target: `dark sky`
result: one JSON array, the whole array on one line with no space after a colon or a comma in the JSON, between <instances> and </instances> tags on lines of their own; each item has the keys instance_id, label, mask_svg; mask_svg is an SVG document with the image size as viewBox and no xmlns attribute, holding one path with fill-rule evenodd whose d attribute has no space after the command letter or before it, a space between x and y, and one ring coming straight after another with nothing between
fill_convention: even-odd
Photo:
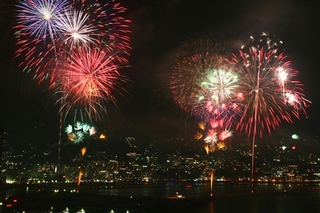
<instances>
[{"instance_id":1,"label":"dark sky","mask_svg":"<svg viewBox=\"0 0 320 213\"><path fill-rule=\"evenodd\" d=\"M307 109L308 119L302 118L291 125L285 125L280 128L287 128L293 131L300 131L315 135L319 133L320 125L319 105L318 94L320 94L319 77L319 48L320 18L319 7L315 1L285 0L272 0L268 1L256 0L226 0L222 1L206 0L122 0L117 0L128 9L124 16L132 21L130 27L132 32L130 41L132 48L129 59L131 67L124 71L133 81L132 86L128 88L130 95L125 99L119 96L119 110L110 110L108 121L101 122L101 129L107 129L111 135L136 133L150 140L160 138L172 134L185 134L183 126L187 116L173 105L167 86L171 73L170 58L174 49L189 38L200 38L209 37L222 42L227 41L234 48L239 47L251 35L266 31L276 35L284 42L286 53L292 62L292 66L299 71L299 78L305 86L305 95L314 103ZM54 104L52 95L45 85L37 85L31 73L25 73L18 67L14 58L14 36L11 28L15 21L13 0L2 0L0 4L0 26L1 30L0 57L1 78L0 83L0 121L4 126L6 131L28 141L37 140L52 143L57 140L59 128L58 108Z\"/></svg>"}]
</instances>

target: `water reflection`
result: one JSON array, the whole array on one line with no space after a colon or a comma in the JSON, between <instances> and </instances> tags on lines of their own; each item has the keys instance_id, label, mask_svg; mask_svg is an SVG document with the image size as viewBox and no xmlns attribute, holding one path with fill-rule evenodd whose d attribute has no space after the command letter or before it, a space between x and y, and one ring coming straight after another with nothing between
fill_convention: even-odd
<instances>
[{"instance_id":1,"label":"water reflection","mask_svg":"<svg viewBox=\"0 0 320 213\"><path fill-rule=\"evenodd\" d=\"M197 213L211 213L230 212L234 211L241 212L257 212L261 213L266 212L288 212L292 213L297 212L303 212L305 208L316 207L320 210L320 190L319 183L308 184L292 183L284 183L280 184L272 183L248 184L230 183L214 183L212 189L210 183L203 184L181 185L170 185L155 186L151 185L131 187L113 187L101 185L89 186L84 186L80 187L80 193L84 193L108 196L126 196L126 198L145 197L166 197L173 196L177 194L187 197L192 197L196 198L204 195L209 196L212 192L214 199L198 209ZM135 208L127 209L124 207L120 209L112 208L94 209L79 205L78 207L70 206L59 207L52 205L46 209L41 209L41 212L62 213L60 212L77 213L91 213L95 212L120 213L129 213L140 212L136 210L146 203L140 202L135 204ZM9 197L22 194L47 193L72 193L77 194L74 188L60 188L44 186L23 186L5 189L5 197ZM20 210L11 212L29 212L25 209L19 209ZM255 194L260 196L250 196ZM10 212L8 207L6 212Z\"/></svg>"},{"instance_id":2,"label":"water reflection","mask_svg":"<svg viewBox=\"0 0 320 213\"><path fill-rule=\"evenodd\" d=\"M192 196L211 195L211 187L210 183L205 183L203 184L191 184L147 185L143 185L127 187L115 187L108 185L82 185L79 190L79 192L88 193L93 193L103 195L107 195L120 196L124 195L147 196L173 196L177 191L181 194L188 196ZM259 183L255 184L245 183L230 183L226 182L222 183L217 182L212 185L212 191L213 195L245 193L251 193L249 192L259 193L267 191L270 192L280 192L286 190L299 190L306 188L319 189L319 183L308 184L292 183ZM62 187L57 185L56 186L28 185L26 186L21 186L4 188L4 189L1 195L7 197L19 194L25 194L39 192L55 193L60 192L73 193L77 192L77 187L75 186Z\"/></svg>"}]
</instances>

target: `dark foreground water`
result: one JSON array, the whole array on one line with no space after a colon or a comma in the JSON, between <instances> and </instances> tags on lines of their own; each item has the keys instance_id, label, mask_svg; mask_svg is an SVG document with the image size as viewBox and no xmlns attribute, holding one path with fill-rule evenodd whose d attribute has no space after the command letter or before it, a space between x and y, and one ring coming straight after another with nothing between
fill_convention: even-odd
<instances>
[{"instance_id":1,"label":"dark foreground water","mask_svg":"<svg viewBox=\"0 0 320 213\"><path fill-rule=\"evenodd\" d=\"M22 208L4 207L0 212L50 212L54 213L67 212L73 213L77 212L88 213L103 212L110 213L161 212L228 213L228 212L245 213L281 213L320 212L320 183L288 183L276 184L272 183L256 184L222 183L216 183L212 186L209 184L172 184L156 186L149 185L145 185L137 187L116 187L109 185L81 186L79 193L72 193L72 187L64 188L59 187L60 193L63 191L67 194L80 194L85 196L77 198L77 205L66 201L75 197L61 197L61 201L44 200L49 203L45 209L36 207L37 201L31 200L34 204L34 208ZM45 195L49 193L54 193L56 187L48 186L23 186L21 187L9 188L2 191L2 197L7 197L25 194L30 196L36 193L43 197L41 193Z\"/></svg>"},{"instance_id":2,"label":"dark foreground water","mask_svg":"<svg viewBox=\"0 0 320 213\"><path fill-rule=\"evenodd\" d=\"M227 212L246 213L302 213L307 212L312 213L316 213L320 212L320 193L317 191L313 191L305 192L307 191L300 193L290 193L273 195L273 194L268 195L264 195L237 197L232 197L225 199L216 199L201 207L195 213L223 213Z\"/></svg>"}]
</instances>

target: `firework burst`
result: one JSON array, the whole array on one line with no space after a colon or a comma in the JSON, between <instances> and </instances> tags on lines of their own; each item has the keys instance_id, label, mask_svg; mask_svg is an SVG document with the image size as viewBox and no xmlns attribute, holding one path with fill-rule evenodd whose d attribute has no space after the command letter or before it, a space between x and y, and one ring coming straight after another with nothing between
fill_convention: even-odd
<instances>
[{"instance_id":1,"label":"firework burst","mask_svg":"<svg viewBox=\"0 0 320 213\"><path fill-rule=\"evenodd\" d=\"M96 132L94 127L89 125L89 124L81 122L77 122L73 125L69 125L65 128L65 132L67 135L69 140L73 142L74 143L78 143L82 142L87 138L90 136L94 135Z\"/></svg>"},{"instance_id":2,"label":"firework burst","mask_svg":"<svg viewBox=\"0 0 320 213\"><path fill-rule=\"evenodd\" d=\"M222 58L218 55L219 51L219 45L209 40L204 40L190 40L189 42L183 43L181 47L177 51L174 56L175 65L174 66L171 77L170 87L175 101L181 108L190 113L201 117L205 117L205 115L202 116L200 111L196 108L201 100L201 93L205 86L203 83L207 81L208 74L211 70L215 70L221 63Z\"/></svg>"},{"instance_id":3,"label":"firework burst","mask_svg":"<svg viewBox=\"0 0 320 213\"><path fill-rule=\"evenodd\" d=\"M210 120L220 121L224 123L225 127L232 127L241 113L241 109L239 105L242 100L242 94L239 89L238 75L231 70L220 69L218 70L208 70L205 79L205 81L201 83L201 88L199 91L197 102L194 104L194 108L195 114L203 118L210 118Z\"/></svg>"},{"instance_id":4,"label":"firework burst","mask_svg":"<svg viewBox=\"0 0 320 213\"><path fill-rule=\"evenodd\" d=\"M59 102L61 107L60 111L64 111L66 117L72 110L75 118L79 112L82 117L85 113L91 121L93 115L101 120L101 115L107 112L106 103L116 105L117 101L114 95L118 92L121 94L127 91L122 87L122 83L128 83L128 78L120 74L118 70L122 65L117 64L115 60L116 56L114 52L105 51L95 48L91 49L80 47L65 58L62 63L58 65L59 71L54 74L55 83L57 90L56 94L59 98L57 102Z\"/></svg>"},{"instance_id":5,"label":"firework burst","mask_svg":"<svg viewBox=\"0 0 320 213\"><path fill-rule=\"evenodd\" d=\"M197 140L203 139L204 143L204 147L207 152L214 152L218 142L224 141L231 136L231 131L227 130L232 128L241 114L241 108L238 104L242 102L242 96L239 85L239 77L237 73L232 70L233 65L226 62L224 58L220 55L222 51L219 45L209 40L191 40L189 43L183 44L175 56L176 63L172 72L171 89L174 99L180 107L203 122L199 123L200 131L198 131L194 137Z\"/></svg>"},{"instance_id":6,"label":"firework burst","mask_svg":"<svg viewBox=\"0 0 320 213\"><path fill-rule=\"evenodd\" d=\"M40 82L47 78L49 74L45 71L50 67L50 62L56 60L56 46L59 40L62 35L58 26L60 16L66 9L70 7L70 2L67 0L20 0L17 5L17 23L14 27L17 40L16 44L17 48L15 55L16 58L21 58L21 61L19 65L29 72L33 70L35 74L35 78Z\"/></svg>"},{"instance_id":7,"label":"firework burst","mask_svg":"<svg viewBox=\"0 0 320 213\"><path fill-rule=\"evenodd\" d=\"M203 146L207 153L208 154L211 152L215 152L216 148L221 149L218 147L222 144L225 144L225 141L232 136L232 131L231 131L227 129L223 129L224 127L223 122L219 121L218 124L216 121L212 120L209 123L201 122L198 123L199 130L198 131L194 136L195 140L200 140L202 139L204 143Z\"/></svg>"},{"instance_id":8,"label":"firework burst","mask_svg":"<svg viewBox=\"0 0 320 213\"><path fill-rule=\"evenodd\" d=\"M116 99L113 93L125 91L120 84L128 80L118 72L119 67L128 63L127 57L131 48L129 44L129 21L121 16L127 9L114 0L110 1L100 0L19 0L17 4L17 23L14 27L16 38L16 45L15 58L21 60L18 65L28 72L34 73L34 78L40 83L49 78L50 89L55 89L55 93L58 97L57 101L60 105L60 124L58 156L58 176L60 172L60 153L63 116L65 120L68 114L73 112L75 121L79 113L81 121L86 119L90 120L100 118L106 111L106 103L116 105ZM69 140L81 140L83 131L78 131L76 135L73 131L69 135Z\"/></svg>"},{"instance_id":9,"label":"firework burst","mask_svg":"<svg viewBox=\"0 0 320 213\"><path fill-rule=\"evenodd\" d=\"M300 118L300 113L302 110L305 114L305 109L310 102L304 96L301 82L296 79L299 72L291 67L291 63L279 46L282 42L276 42L271 39L267 33L263 33L257 37L251 36L249 44L241 48L238 53L233 54L232 62L236 67L241 78L240 83L241 90L243 94L243 100L242 105L243 109L243 113L236 129L247 134L252 137L252 150L251 177L253 180L254 172L255 140L258 134L261 138L266 130L269 133L277 128L284 121L289 123L293 123L293 118Z\"/></svg>"},{"instance_id":10,"label":"firework burst","mask_svg":"<svg viewBox=\"0 0 320 213\"><path fill-rule=\"evenodd\" d=\"M59 16L65 9L69 7L70 4L68 0L21 0L17 5L18 11L17 20L18 24L16 27L22 33L35 38L44 42L45 42L48 37L54 44L54 41L60 34L57 24L59 21Z\"/></svg>"},{"instance_id":11,"label":"firework burst","mask_svg":"<svg viewBox=\"0 0 320 213\"><path fill-rule=\"evenodd\" d=\"M260 135L261 138L265 129L269 133L276 128L284 121L289 123L293 123L293 117L299 118L301 109L305 114L305 109L307 102L304 96L301 82L297 80L298 71L290 67L291 63L285 54L280 50L279 46L282 42L277 43L271 40L268 34L264 33L257 38L251 37L251 41L248 45L243 47L237 54L233 54L233 62L239 74L242 78L239 82L243 96L242 107L243 105L243 114L237 128L239 130L245 132L250 136Z\"/></svg>"},{"instance_id":12,"label":"firework burst","mask_svg":"<svg viewBox=\"0 0 320 213\"><path fill-rule=\"evenodd\" d=\"M34 72L34 77L40 83L46 79L53 81L52 73L47 70L56 70L58 61L65 57L65 53L71 51L76 47L81 46L94 46L116 52L120 51L124 53L115 57L121 63L129 63L126 57L131 48L129 44L129 25L130 21L121 16L127 9L114 1L107 1L89 0L85 1L51 0L39 1L41 0L21 0L17 5L18 10L17 23L15 27L17 40L16 44L17 48L15 57L23 59L19 65L29 72Z\"/></svg>"},{"instance_id":13,"label":"firework burst","mask_svg":"<svg viewBox=\"0 0 320 213\"><path fill-rule=\"evenodd\" d=\"M103 45L108 48L112 50L120 50L124 53L128 54L128 52L131 48L129 43L130 39L129 35L131 32L129 28L131 21L123 17L122 15L127 9L120 4L115 1L103 0L85 0L81 1L74 1L74 8L79 11L81 11L85 14L88 14L89 23L92 23L98 30L94 32L89 32L90 35L98 41L100 41L99 45ZM127 60L124 58L120 58L123 60ZM123 61L121 62L127 62Z\"/></svg>"},{"instance_id":14,"label":"firework burst","mask_svg":"<svg viewBox=\"0 0 320 213\"><path fill-rule=\"evenodd\" d=\"M99 35L98 27L93 24L95 23L90 21L90 15L81 11L73 9L59 16L60 20L58 24L63 35L62 42L62 49L64 45L71 49L75 46L89 46L93 44L98 45L99 41L92 36Z\"/></svg>"}]
</instances>

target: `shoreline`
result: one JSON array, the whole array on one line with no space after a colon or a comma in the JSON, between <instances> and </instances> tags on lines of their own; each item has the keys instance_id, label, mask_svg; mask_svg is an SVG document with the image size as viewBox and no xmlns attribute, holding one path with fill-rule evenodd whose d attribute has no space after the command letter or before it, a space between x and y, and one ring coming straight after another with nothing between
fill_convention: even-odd
<instances>
[{"instance_id":1,"label":"shoreline","mask_svg":"<svg viewBox=\"0 0 320 213\"><path fill-rule=\"evenodd\" d=\"M128 182L120 183L111 183L99 182L81 183L80 186L89 186L87 187L96 186L111 186L114 188L120 188L141 187L155 187L157 186L162 187L168 185L168 186L173 185L181 186L182 185L190 185L194 186L206 184L210 184L210 181L195 182L191 181L173 181L171 182L166 182L144 183L133 183L133 184ZM320 185L320 181L280 181L276 182L272 181L213 181L213 184L315 184L319 183ZM77 183L0 183L0 188L15 188L31 186L40 187L47 187L62 186L77 187Z\"/></svg>"}]
</instances>

